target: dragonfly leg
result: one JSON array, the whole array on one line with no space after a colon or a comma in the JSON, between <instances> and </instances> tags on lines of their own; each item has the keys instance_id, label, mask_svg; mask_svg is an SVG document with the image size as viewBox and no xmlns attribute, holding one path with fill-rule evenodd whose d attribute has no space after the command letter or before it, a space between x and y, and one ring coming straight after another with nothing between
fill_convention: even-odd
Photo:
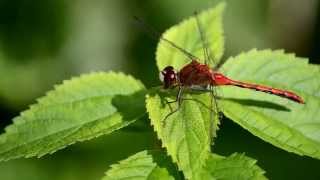
<instances>
[{"instance_id":1,"label":"dragonfly leg","mask_svg":"<svg viewBox=\"0 0 320 180\"><path fill-rule=\"evenodd\" d=\"M175 103L178 102L181 96L183 87L181 86L179 86L179 90L176 96L176 99L172 101L167 101L167 104Z\"/></svg>"},{"instance_id":2,"label":"dragonfly leg","mask_svg":"<svg viewBox=\"0 0 320 180\"><path fill-rule=\"evenodd\" d=\"M167 101L167 103L169 107L171 112L167 114L163 120L162 121L162 125L164 128L166 124L165 122L169 116L170 116L175 113L179 110L182 103L182 97L181 99L183 91L184 88L181 86L179 86L179 90L177 94L176 99L175 101L170 101L172 102ZM177 103L177 107L174 111L172 108L170 104L171 103L175 103L173 102L179 102Z\"/></svg>"},{"instance_id":3,"label":"dragonfly leg","mask_svg":"<svg viewBox=\"0 0 320 180\"><path fill-rule=\"evenodd\" d=\"M171 103L175 102L177 101L169 101L166 99L165 98L166 103L169 107L170 111L173 111L173 107L172 109Z\"/></svg>"}]
</instances>

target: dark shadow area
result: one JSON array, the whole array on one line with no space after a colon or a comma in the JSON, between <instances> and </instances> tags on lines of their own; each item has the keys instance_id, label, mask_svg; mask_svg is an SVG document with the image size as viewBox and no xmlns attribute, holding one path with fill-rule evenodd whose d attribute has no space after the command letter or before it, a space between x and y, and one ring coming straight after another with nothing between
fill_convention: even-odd
<instances>
[{"instance_id":1,"label":"dark shadow area","mask_svg":"<svg viewBox=\"0 0 320 180\"><path fill-rule=\"evenodd\" d=\"M7 107L1 103L0 104L0 113L1 117L0 122L0 134L4 133L4 128L12 123L12 119L20 113L16 110L11 109ZM0 100L1 102L1 97Z\"/></svg>"},{"instance_id":2,"label":"dark shadow area","mask_svg":"<svg viewBox=\"0 0 320 180\"><path fill-rule=\"evenodd\" d=\"M112 100L112 104L117 110L125 121L130 121L134 119L140 118L146 113L145 102L145 96L147 91L144 89L142 90L141 90L129 95L116 95Z\"/></svg>"},{"instance_id":3,"label":"dark shadow area","mask_svg":"<svg viewBox=\"0 0 320 180\"><path fill-rule=\"evenodd\" d=\"M277 104L277 103L267 101L248 99L226 98L224 98L219 96L215 98L217 99L221 99L235 102L243 105L250 106L258 107L283 111L287 111L287 112L291 111L290 109L285 106ZM162 104L163 107L168 104L167 98L169 97L171 98L175 98L178 91L177 89L167 89L165 90L160 87L156 87L151 90L149 94L153 97L156 93L160 96ZM194 101L200 104L205 107L205 108L210 109L207 105L199 100L190 98L184 98L182 95L182 101ZM211 91L195 91L191 89L185 89L187 90L183 93L190 94L198 94L207 93ZM210 96L208 93L208 97Z\"/></svg>"},{"instance_id":4,"label":"dark shadow area","mask_svg":"<svg viewBox=\"0 0 320 180\"><path fill-rule=\"evenodd\" d=\"M121 128L120 131L129 132L139 133L144 132L152 132L154 131L152 127L151 128L149 118L147 113L145 113L141 118L137 119L138 120L134 122L128 126Z\"/></svg>"},{"instance_id":5,"label":"dark shadow area","mask_svg":"<svg viewBox=\"0 0 320 180\"><path fill-rule=\"evenodd\" d=\"M314 28L314 32L312 38L311 47L309 51L309 54L310 62L315 64L319 64L320 62L320 28L320 3L318 3L317 11L316 20Z\"/></svg>"},{"instance_id":6,"label":"dark shadow area","mask_svg":"<svg viewBox=\"0 0 320 180\"><path fill-rule=\"evenodd\" d=\"M180 171L178 171L178 168L176 164L174 164L171 158L171 157L166 154L165 149L162 149L158 150L154 150L148 151L148 154L152 156L153 160L159 167L167 169L170 174L171 175L177 180L184 179L183 173Z\"/></svg>"},{"instance_id":7,"label":"dark shadow area","mask_svg":"<svg viewBox=\"0 0 320 180\"><path fill-rule=\"evenodd\" d=\"M258 100L246 99L227 98L224 98L224 100L232 101L240 104L248 106L252 106L264 108L277 110L282 111L291 111L290 109L284 106L280 105L276 103L265 101Z\"/></svg>"}]
</instances>

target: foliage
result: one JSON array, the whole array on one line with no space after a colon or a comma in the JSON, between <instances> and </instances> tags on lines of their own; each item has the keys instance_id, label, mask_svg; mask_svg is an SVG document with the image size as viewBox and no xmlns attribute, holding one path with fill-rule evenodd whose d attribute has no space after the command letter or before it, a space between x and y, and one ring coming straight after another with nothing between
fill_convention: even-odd
<instances>
[{"instance_id":1,"label":"foliage","mask_svg":"<svg viewBox=\"0 0 320 180\"><path fill-rule=\"evenodd\" d=\"M320 73L318 66L310 65L306 59L296 57L292 54L284 54L283 51L273 51L267 50L261 51L254 50L240 55L234 58L230 58L223 66L226 74L231 77L235 77L240 80L265 84L284 89L288 89L297 93L302 96L307 103L303 105L292 102L276 96L240 89L235 90L233 87L227 87L222 90L224 97L221 103L223 107L223 111L225 115L255 135L272 144L287 151L320 159L320 138L319 101L319 83Z\"/></svg>"},{"instance_id":2,"label":"foliage","mask_svg":"<svg viewBox=\"0 0 320 180\"><path fill-rule=\"evenodd\" d=\"M22 112L20 116L13 119L14 123L6 128L6 133L0 136L0 160L6 160L21 157L42 156L49 153L52 153L66 146L76 142L90 139L101 135L110 133L115 130L128 125L143 115L145 111L143 105L144 97L143 93L144 87L140 82L132 78L121 73L111 73L94 73L86 75L66 81L62 85L56 86L55 90L51 91L44 97L39 99L37 104L31 106L29 110ZM132 103L131 110L125 107ZM133 105L138 104L138 106Z\"/></svg>"},{"instance_id":3,"label":"foliage","mask_svg":"<svg viewBox=\"0 0 320 180\"><path fill-rule=\"evenodd\" d=\"M6 132L0 136L0 161L24 157L41 156L52 153L78 141L83 141L107 134L129 125L140 118L147 112L156 133L162 144L163 149L150 151L143 151L131 156L117 164L111 166L103 179L189 179L266 179L263 170L256 164L256 160L237 153L224 157L213 153L214 149L213 144L219 124L219 120L216 108L211 108L212 100L208 93L185 93L183 102L178 111L170 116L166 116L178 106L174 102L169 106L167 102L175 99L176 90L166 91L158 87L147 90L141 82L128 75L111 72L107 73L101 72L83 75L66 81L61 85L56 86L54 90L47 93L45 97L38 99L37 104L33 105L14 119L14 123L6 128ZM298 154L320 159L320 122L315 118L319 116L319 67L308 64L307 60L280 51L262 50L253 50L229 59L223 64L221 71L229 77L244 81L264 84L293 91L302 96L306 102L305 106L288 100L259 92L252 91L235 87L220 87L215 89L220 93L220 97L216 99L221 111L229 118L260 138L284 150ZM222 15L225 5L222 3L216 7L202 12L198 15L200 24L208 38L209 53L215 58L208 63L213 67L219 63L224 51L224 41L222 23ZM201 39L196 24L195 17L187 19L166 31L163 36L200 58L199 61L204 62ZM169 64L179 69L189 61L180 51L173 49L169 50L170 45L161 40L157 49L157 64L160 70Z\"/></svg>"}]
</instances>

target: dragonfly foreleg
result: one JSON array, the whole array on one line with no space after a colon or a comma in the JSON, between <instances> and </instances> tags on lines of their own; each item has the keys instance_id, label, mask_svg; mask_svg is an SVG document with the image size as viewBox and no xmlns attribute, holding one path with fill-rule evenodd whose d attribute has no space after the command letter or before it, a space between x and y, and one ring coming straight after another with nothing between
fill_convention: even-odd
<instances>
[{"instance_id":1,"label":"dragonfly foreleg","mask_svg":"<svg viewBox=\"0 0 320 180\"><path fill-rule=\"evenodd\" d=\"M165 122L168 117L175 113L180 109L182 101L182 97L181 99L183 91L184 88L181 86L179 86L179 90L177 94L176 99L173 101L167 101L167 103L169 107L171 112L167 114L163 120L162 121L162 126L164 127L166 125ZM175 102L179 102L177 103L177 107L174 111L172 108L170 104Z\"/></svg>"}]
</instances>

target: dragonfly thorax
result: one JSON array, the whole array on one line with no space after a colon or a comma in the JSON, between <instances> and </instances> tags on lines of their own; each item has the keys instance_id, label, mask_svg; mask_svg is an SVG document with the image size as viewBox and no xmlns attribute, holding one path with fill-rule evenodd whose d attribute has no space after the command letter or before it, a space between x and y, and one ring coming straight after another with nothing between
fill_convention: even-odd
<instances>
[{"instance_id":1,"label":"dragonfly thorax","mask_svg":"<svg viewBox=\"0 0 320 180\"><path fill-rule=\"evenodd\" d=\"M164 86L165 89L176 86L177 84L177 74L173 67L172 66L168 66L166 67L160 72L159 77Z\"/></svg>"}]
</instances>

